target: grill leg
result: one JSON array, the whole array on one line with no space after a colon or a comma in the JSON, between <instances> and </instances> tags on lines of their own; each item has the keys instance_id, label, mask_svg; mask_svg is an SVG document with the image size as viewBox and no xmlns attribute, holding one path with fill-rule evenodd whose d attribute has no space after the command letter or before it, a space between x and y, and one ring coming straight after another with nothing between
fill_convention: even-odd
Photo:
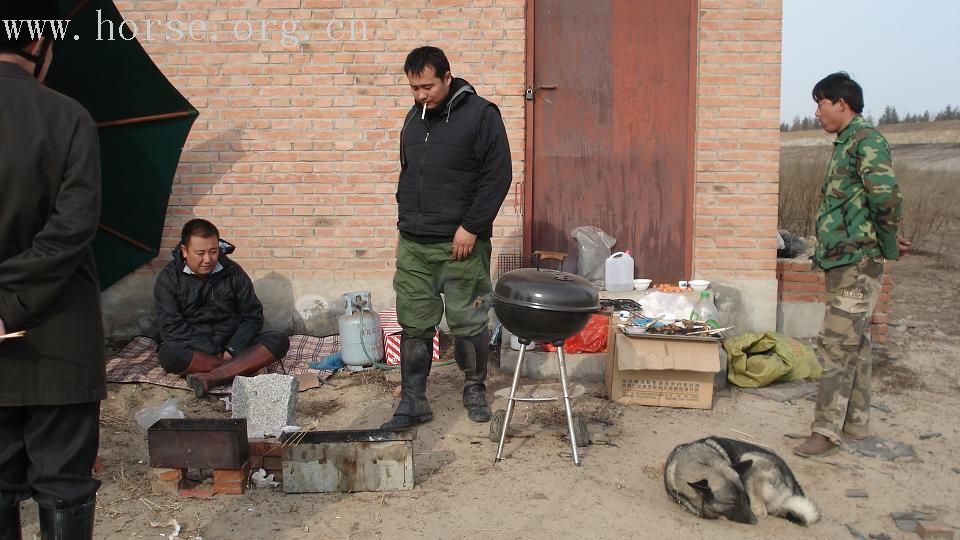
<instances>
[{"instance_id":1,"label":"grill leg","mask_svg":"<svg viewBox=\"0 0 960 540\"><path fill-rule=\"evenodd\" d=\"M514 375L501 434L496 457L495 462L500 462L503 458L503 450L505 441L505 437L511 420L515 402L515 396L518 386L520 375L522 371L524 355L526 351L526 346L528 342L521 341L521 346Z\"/></svg>"},{"instance_id":2,"label":"grill leg","mask_svg":"<svg viewBox=\"0 0 960 540\"><path fill-rule=\"evenodd\" d=\"M564 403L574 463L579 466L581 462L579 457L574 425L571 404L571 398L568 389L564 351L562 342L557 347L557 351L560 375L564 398ZM509 419L509 409L506 417Z\"/></svg>"}]
</instances>

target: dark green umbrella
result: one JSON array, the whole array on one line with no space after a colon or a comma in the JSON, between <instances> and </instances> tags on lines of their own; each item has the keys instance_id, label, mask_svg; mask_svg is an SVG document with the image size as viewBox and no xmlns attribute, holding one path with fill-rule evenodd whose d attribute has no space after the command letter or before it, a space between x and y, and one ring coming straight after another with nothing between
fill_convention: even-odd
<instances>
[{"instance_id":1,"label":"dark green umbrella","mask_svg":"<svg viewBox=\"0 0 960 540\"><path fill-rule=\"evenodd\" d=\"M158 255L173 180L183 147L198 112L163 75L136 39L125 40L118 34L123 19L111 0L58 0L64 17L70 21L65 38L55 41L53 60L45 82L50 87L75 99L87 108L97 123L101 150L102 174L102 205L99 230L94 242L94 248L102 291ZM106 20L113 25L113 40L108 39ZM123 36L132 37L132 32L126 28Z\"/></svg>"}]
</instances>

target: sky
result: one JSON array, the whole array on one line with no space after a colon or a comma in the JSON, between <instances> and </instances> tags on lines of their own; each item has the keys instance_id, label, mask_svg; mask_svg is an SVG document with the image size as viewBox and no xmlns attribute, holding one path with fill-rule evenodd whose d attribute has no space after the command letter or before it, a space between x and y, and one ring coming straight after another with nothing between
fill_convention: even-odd
<instances>
[{"instance_id":1,"label":"sky","mask_svg":"<svg viewBox=\"0 0 960 540\"><path fill-rule=\"evenodd\" d=\"M846 71L864 88L865 114L878 119L887 105L893 105L901 117L906 113L921 113L928 109L932 116L949 104L955 107L960 105L960 0L784 0L783 27L781 120L789 122L797 116L812 116L815 109L811 96L812 85L831 72Z\"/></svg>"}]
</instances>

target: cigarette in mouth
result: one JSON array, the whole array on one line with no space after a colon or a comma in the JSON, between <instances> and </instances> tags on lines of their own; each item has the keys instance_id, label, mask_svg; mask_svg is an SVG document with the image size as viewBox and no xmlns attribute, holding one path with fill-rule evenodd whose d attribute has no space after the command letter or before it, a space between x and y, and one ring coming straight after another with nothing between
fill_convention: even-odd
<instances>
[{"instance_id":1,"label":"cigarette in mouth","mask_svg":"<svg viewBox=\"0 0 960 540\"><path fill-rule=\"evenodd\" d=\"M425 120L426 104L422 104L422 115L421 120Z\"/></svg>"}]
</instances>

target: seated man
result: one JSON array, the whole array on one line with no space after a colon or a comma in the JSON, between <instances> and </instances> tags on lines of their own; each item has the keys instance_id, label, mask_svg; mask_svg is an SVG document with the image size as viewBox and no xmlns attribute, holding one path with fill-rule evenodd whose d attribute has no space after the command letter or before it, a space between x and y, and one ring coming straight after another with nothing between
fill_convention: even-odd
<instances>
[{"instance_id":1,"label":"seated man","mask_svg":"<svg viewBox=\"0 0 960 540\"><path fill-rule=\"evenodd\" d=\"M201 219L192 219L183 226L181 242L173 251L173 260L160 272L155 285L156 311L161 328L160 363L166 372L186 375L188 383L198 397L204 396L211 387L226 383L238 375L251 375L282 358L289 348L289 338L280 332L261 332L263 321L262 306L255 293L252 281L239 265L225 256L235 249L230 243L220 241L218 229L211 222Z\"/></svg>"}]
</instances>

